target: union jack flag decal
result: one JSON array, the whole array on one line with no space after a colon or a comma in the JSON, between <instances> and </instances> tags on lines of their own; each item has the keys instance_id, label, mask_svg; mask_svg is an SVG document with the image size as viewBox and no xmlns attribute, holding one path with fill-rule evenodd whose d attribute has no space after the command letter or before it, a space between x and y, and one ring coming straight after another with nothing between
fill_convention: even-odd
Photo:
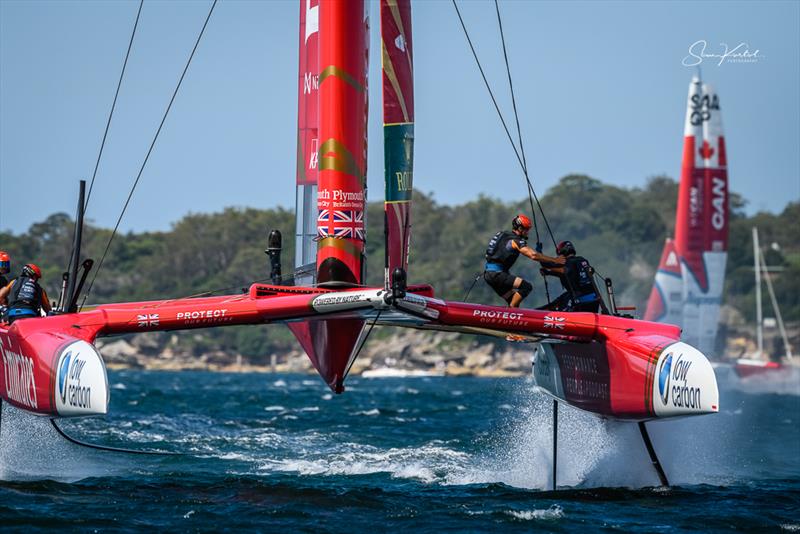
<instances>
[{"instance_id":1,"label":"union jack flag decal","mask_svg":"<svg viewBox=\"0 0 800 534\"><path fill-rule=\"evenodd\" d=\"M159 326L159 314L142 314L137 315L138 327Z\"/></svg>"},{"instance_id":2,"label":"union jack flag decal","mask_svg":"<svg viewBox=\"0 0 800 534\"><path fill-rule=\"evenodd\" d=\"M548 316L550 315L544 317L544 328L552 328L559 329L563 330L565 326L565 317L561 316Z\"/></svg>"},{"instance_id":3,"label":"union jack flag decal","mask_svg":"<svg viewBox=\"0 0 800 534\"><path fill-rule=\"evenodd\" d=\"M318 229L318 237L323 238L329 237L340 238L351 238L363 241L365 240L364 222L364 212L361 210L340 210L320 209L317 221Z\"/></svg>"}]
</instances>

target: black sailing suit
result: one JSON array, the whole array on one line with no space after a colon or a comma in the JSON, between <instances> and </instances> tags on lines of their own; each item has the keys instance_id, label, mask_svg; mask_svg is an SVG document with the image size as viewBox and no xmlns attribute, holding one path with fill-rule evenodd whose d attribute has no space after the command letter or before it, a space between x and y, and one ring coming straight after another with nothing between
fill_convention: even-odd
<instances>
[{"instance_id":1,"label":"black sailing suit","mask_svg":"<svg viewBox=\"0 0 800 534\"><path fill-rule=\"evenodd\" d=\"M7 299L8 307L6 313L9 324L17 319L36 317L40 317L44 294L43 290L36 280L33 278L22 275L13 281L13 285Z\"/></svg>"},{"instance_id":2,"label":"black sailing suit","mask_svg":"<svg viewBox=\"0 0 800 534\"><path fill-rule=\"evenodd\" d=\"M527 246L526 239L510 231L500 231L495 234L488 243L485 255L486 262L484 275L484 279L494 291L508 302L512 299L509 292L518 291L524 299L529 293L532 288L530 283L524 280L519 288L514 288L514 283L517 277L509 273L510 269L519 257L519 250ZM517 247L512 246L516 242Z\"/></svg>"},{"instance_id":3,"label":"black sailing suit","mask_svg":"<svg viewBox=\"0 0 800 534\"><path fill-rule=\"evenodd\" d=\"M565 291L545 307L547 309L563 311L584 311L597 313L599 309L600 299L595 290L592 278L591 266L587 260L580 256L570 256L565 259L562 273L544 270L546 274L554 275L558 277ZM545 267L555 267L555 265L545 265Z\"/></svg>"}]
</instances>

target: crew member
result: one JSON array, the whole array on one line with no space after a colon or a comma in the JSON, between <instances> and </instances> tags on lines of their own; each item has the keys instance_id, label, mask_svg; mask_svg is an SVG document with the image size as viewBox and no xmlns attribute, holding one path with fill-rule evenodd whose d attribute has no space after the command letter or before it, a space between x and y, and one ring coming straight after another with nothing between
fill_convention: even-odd
<instances>
[{"instance_id":1,"label":"crew member","mask_svg":"<svg viewBox=\"0 0 800 534\"><path fill-rule=\"evenodd\" d=\"M576 249L571 241L563 241L557 245L556 251L559 257L557 262L542 262L543 268L541 273L558 277L565 291L558 297L544 307L546 309L565 311L584 311L597 313L600 303L600 298L596 291L593 281L593 271L588 261L583 257L576 255Z\"/></svg>"},{"instance_id":2,"label":"crew member","mask_svg":"<svg viewBox=\"0 0 800 534\"><path fill-rule=\"evenodd\" d=\"M523 299L532 292L533 287L530 282L509 272L511 268L521 254L535 261L554 263L559 263L560 259L546 256L541 253L541 244L537 243L536 250L529 247L527 243L528 234L532 226L530 219L522 214L518 214L512 221L512 231L501 231L495 234L489 242L485 255L486 261L484 279L492 289L512 307L519 307Z\"/></svg>"},{"instance_id":3,"label":"crew member","mask_svg":"<svg viewBox=\"0 0 800 534\"><path fill-rule=\"evenodd\" d=\"M0 289L4 288L9 282L5 275L10 272L10 257L5 251L0 251ZM6 307L1 300L0 303L0 322L5 314Z\"/></svg>"},{"instance_id":4,"label":"crew member","mask_svg":"<svg viewBox=\"0 0 800 534\"><path fill-rule=\"evenodd\" d=\"M37 317L41 316L41 311L50 312L51 307L45 290L39 285L38 281L41 277L41 269L34 264L26 264L23 268L20 276L8 284L0 290L0 304L7 304L8 308L6 312L7 321L11 323L18 319Z\"/></svg>"},{"instance_id":5,"label":"crew member","mask_svg":"<svg viewBox=\"0 0 800 534\"><path fill-rule=\"evenodd\" d=\"M0 251L0 289L9 284L9 280L4 276L10 272L10 256L5 251Z\"/></svg>"}]
</instances>

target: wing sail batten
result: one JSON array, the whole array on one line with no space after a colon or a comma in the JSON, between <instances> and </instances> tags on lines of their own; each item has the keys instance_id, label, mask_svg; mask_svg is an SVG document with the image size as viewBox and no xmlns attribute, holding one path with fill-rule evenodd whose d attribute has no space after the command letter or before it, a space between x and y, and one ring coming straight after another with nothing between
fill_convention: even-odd
<instances>
[{"instance_id":1,"label":"wing sail batten","mask_svg":"<svg viewBox=\"0 0 800 534\"><path fill-rule=\"evenodd\" d=\"M299 46L298 107L296 193L295 284L309 286L314 284L316 280L317 191L319 162L319 1L300 0Z\"/></svg>"},{"instance_id":2,"label":"wing sail batten","mask_svg":"<svg viewBox=\"0 0 800 534\"><path fill-rule=\"evenodd\" d=\"M391 273L398 267L407 271L411 229L411 209L413 181L414 117L413 52L411 10L410 0L380 0L382 61L385 194L385 286L389 286Z\"/></svg>"}]
</instances>

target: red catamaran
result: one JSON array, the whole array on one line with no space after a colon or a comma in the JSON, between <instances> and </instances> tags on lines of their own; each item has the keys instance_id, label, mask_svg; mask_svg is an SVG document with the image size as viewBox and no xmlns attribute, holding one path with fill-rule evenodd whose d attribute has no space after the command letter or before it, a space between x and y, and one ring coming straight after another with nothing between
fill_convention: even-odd
<instances>
[{"instance_id":1,"label":"red catamaran","mask_svg":"<svg viewBox=\"0 0 800 534\"><path fill-rule=\"evenodd\" d=\"M4 401L27 411L52 417L70 417L106 414L110 395L103 358L93 344L98 337L130 333L249 324L288 323L326 384L339 394L370 323L504 337L510 334L541 342L535 355L534 374L538 386L558 400L602 416L637 421L712 413L719 411L716 376L704 354L680 340L680 327L615 315L508 308L437 299L431 286L405 284L409 265L414 139L413 62L410 0L380 0L382 44L385 171L386 183L385 214L386 275L383 287L364 287L364 261L366 188L368 20L363 1L301 0L298 135L296 258L295 285L253 284L246 294L99 305L77 311L78 286L66 299L64 314L0 325L3 376L0 392ZM654 457L644 426L640 424L646 444Z\"/></svg>"}]
</instances>

